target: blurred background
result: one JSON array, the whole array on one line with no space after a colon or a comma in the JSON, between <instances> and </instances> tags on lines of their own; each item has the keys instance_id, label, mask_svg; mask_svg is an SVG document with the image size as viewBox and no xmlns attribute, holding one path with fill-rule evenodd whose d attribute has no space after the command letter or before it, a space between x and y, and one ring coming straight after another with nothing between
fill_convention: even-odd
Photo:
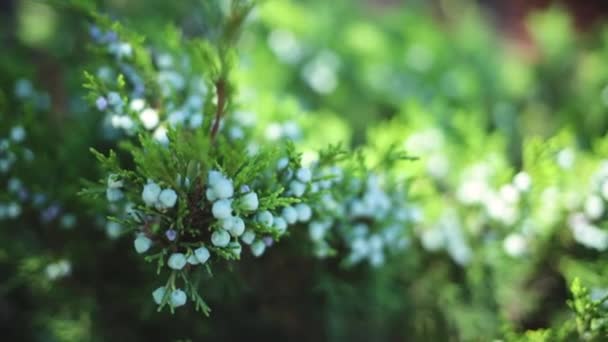
<instances>
[{"instance_id":1,"label":"blurred background","mask_svg":"<svg viewBox=\"0 0 608 342\"><path fill-rule=\"evenodd\" d=\"M117 239L100 204L79 197L83 179L97 179L100 175L88 147L106 150L115 147L122 136L108 128L107 119L87 102L83 71L100 74L111 61L92 42L91 21L64 1L3 0L0 4L0 136L20 141L14 127L25 127L28 133L22 149L0 149L1 164L11 164L0 175L0 333L5 341L178 341L267 339L359 341L482 341L498 338L512 340L525 330L569 326L569 283L580 277L597 299L608 293L605 262L607 245L592 242L607 240L605 198L600 196L602 211L597 215L586 214L598 231L573 229L571 215L589 210L588 198L602 193L595 182L608 152L608 34L606 1L523 1L269 0L261 1L251 14L239 44L239 63L233 74L240 109L254 117L256 135L267 141L295 140L306 155L337 141L369 152L373 159L395 143L420 160L402 166L395 172L409 183L410 200L421 214L416 226L407 227L412 240L409 250L378 268L362 265L345 270L336 259L318 260L307 255L307 245L295 234L258 261L250 257L216 272L215 281L203 287L213 311L208 319L188 309L175 314L157 313L150 299L156 274L133 253L130 239ZM174 25L187 37L212 37L215 31L203 1L111 0L93 2L99 10L145 37L151 51L179 48L166 46L165 28ZM474 202L480 179L498 194L524 173L532 179L534 190L518 197L517 218L511 218L504 206ZM441 229L444 224L459 232L457 238ZM455 249L450 241L464 242Z\"/></svg>"}]
</instances>

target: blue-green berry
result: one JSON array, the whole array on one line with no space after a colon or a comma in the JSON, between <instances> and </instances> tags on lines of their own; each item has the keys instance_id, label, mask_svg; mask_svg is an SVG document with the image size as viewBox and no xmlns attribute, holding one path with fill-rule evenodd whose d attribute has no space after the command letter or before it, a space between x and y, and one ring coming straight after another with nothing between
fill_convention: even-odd
<instances>
[{"instance_id":1,"label":"blue-green berry","mask_svg":"<svg viewBox=\"0 0 608 342\"><path fill-rule=\"evenodd\" d=\"M243 220L239 217L232 217L231 219L232 223L230 228L229 231L232 236L236 237L240 236L244 233L245 229L245 224Z\"/></svg>"},{"instance_id":2,"label":"blue-green berry","mask_svg":"<svg viewBox=\"0 0 608 342\"><path fill-rule=\"evenodd\" d=\"M123 193L120 189L116 188L107 188L106 191L106 197L109 202L114 202L118 201L123 198L124 194Z\"/></svg>"},{"instance_id":3,"label":"blue-green berry","mask_svg":"<svg viewBox=\"0 0 608 342\"><path fill-rule=\"evenodd\" d=\"M135 239L134 244L135 249L137 253L141 254L144 253L149 250L152 244L152 241L144 235L142 234Z\"/></svg>"},{"instance_id":4,"label":"blue-green berry","mask_svg":"<svg viewBox=\"0 0 608 342\"><path fill-rule=\"evenodd\" d=\"M232 229L234 222L234 217L230 216L232 217L230 217L220 220L220 227L224 229L225 230L229 231Z\"/></svg>"},{"instance_id":5,"label":"blue-green berry","mask_svg":"<svg viewBox=\"0 0 608 342\"><path fill-rule=\"evenodd\" d=\"M297 222L298 218L298 214L297 210L294 207L288 206L282 210L282 216L288 224L293 224Z\"/></svg>"},{"instance_id":6,"label":"blue-green berry","mask_svg":"<svg viewBox=\"0 0 608 342\"><path fill-rule=\"evenodd\" d=\"M297 212L298 220L301 222L305 222L309 221L312 215L312 212L311 207L304 203L298 203L295 208Z\"/></svg>"},{"instance_id":7,"label":"blue-green berry","mask_svg":"<svg viewBox=\"0 0 608 342\"><path fill-rule=\"evenodd\" d=\"M306 190L306 185L303 183L296 180L295 180L291 182L290 181L289 188L290 192L296 197L302 197Z\"/></svg>"},{"instance_id":8,"label":"blue-green berry","mask_svg":"<svg viewBox=\"0 0 608 342\"><path fill-rule=\"evenodd\" d=\"M210 253L208 249L204 247L200 247L195 250L194 251L194 255L198 261L199 263L204 264L210 257Z\"/></svg>"},{"instance_id":9,"label":"blue-green berry","mask_svg":"<svg viewBox=\"0 0 608 342\"><path fill-rule=\"evenodd\" d=\"M182 306L186 303L187 299L186 293L180 289L176 289L171 293L170 302L171 306L175 308L178 307Z\"/></svg>"},{"instance_id":10,"label":"blue-green berry","mask_svg":"<svg viewBox=\"0 0 608 342\"><path fill-rule=\"evenodd\" d=\"M211 239L212 244L218 247L225 247L229 244L230 240L230 235L226 230L220 229L221 230L217 230L212 234Z\"/></svg>"},{"instance_id":11,"label":"blue-green berry","mask_svg":"<svg viewBox=\"0 0 608 342\"><path fill-rule=\"evenodd\" d=\"M231 201L227 199L222 199L215 202L212 207L212 213L215 218L220 219L225 219L231 217L232 210L231 205Z\"/></svg>"},{"instance_id":12,"label":"blue-green berry","mask_svg":"<svg viewBox=\"0 0 608 342\"><path fill-rule=\"evenodd\" d=\"M210 184L216 196L220 199L225 199L230 198L233 196L234 192L234 188L232 183L233 182L228 179L224 178L220 178L214 183Z\"/></svg>"},{"instance_id":13,"label":"blue-green berry","mask_svg":"<svg viewBox=\"0 0 608 342\"><path fill-rule=\"evenodd\" d=\"M214 189L208 188L205 193L207 200L211 201L212 202L217 200L217 196L213 190Z\"/></svg>"},{"instance_id":14,"label":"blue-green berry","mask_svg":"<svg viewBox=\"0 0 608 342\"><path fill-rule=\"evenodd\" d=\"M256 235L255 234L252 230L246 230L241 237L242 242L248 245L252 244L255 239Z\"/></svg>"},{"instance_id":15,"label":"blue-green berry","mask_svg":"<svg viewBox=\"0 0 608 342\"><path fill-rule=\"evenodd\" d=\"M326 227L324 224L315 221L310 223L309 228L309 235L312 241L320 241L324 236L326 231Z\"/></svg>"},{"instance_id":16,"label":"blue-green berry","mask_svg":"<svg viewBox=\"0 0 608 342\"><path fill-rule=\"evenodd\" d=\"M176 270L180 270L187 264L187 260L185 255L182 253L173 253L170 257L167 264L170 268Z\"/></svg>"},{"instance_id":17,"label":"blue-green berry","mask_svg":"<svg viewBox=\"0 0 608 342\"><path fill-rule=\"evenodd\" d=\"M200 263L194 254L192 254L188 256L187 260L188 264L192 265L196 265Z\"/></svg>"},{"instance_id":18,"label":"blue-green berry","mask_svg":"<svg viewBox=\"0 0 608 342\"><path fill-rule=\"evenodd\" d=\"M312 178L312 174L309 168L302 168L296 171L296 178L300 181L304 183L310 182Z\"/></svg>"},{"instance_id":19,"label":"blue-green berry","mask_svg":"<svg viewBox=\"0 0 608 342\"><path fill-rule=\"evenodd\" d=\"M142 193L142 199L146 205L151 206L155 204L158 200L158 198L161 192L161 189L159 185L153 182L148 182L144 187Z\"/></svg>"},{"instance_id":20,"label":"blue-green berry","mask_svg":"<svg viewBox=\"0 0 608 342\"><path fill-rule=\"evenodd\" d=\"M267 227L271 227L273 223L273 216L268 210L258 213L257 217L257 221L263 225Z\"/></svg>"},{"instance_id":21,"label":"blue-green berry","mask_svg":"<svg viewBox=\"0 0 608 342\"><path fill-rule=\"evenodd\" d=\"M160 305L161 304L166 292L165 288L166 287L162 286L153 291L152 295L153 297L154 302L158 305Z\"/></svg>"},{"instance_id":22,"label":"blue-green berry","mask_svg":"<svg viewBox=\"0 0 608 342\"><path fill-rule=\"evenodd\" d=\"M285 232L287 229L287 223L285 219L279 216L274 218L274 223L273 225L277 232L281 234Z\"/></svg>"},{"instance_id":23,"label":"blue-green berry","mask_svg":"<svg viewBox=\"0 0 608 342\"><path fill-rule=\"evenodd\" d=\"M254 211L258 209L259 203L258 197L256 193L254 192L250 192L241 197L240 201L242 209L249 211Z\"/></svg>"},{"instance_id":24,"label":"blue-green berry","mask_svg":"<svg viewBox=\"0 0 608 342\"><path fill-rule=\"evenodd\" d=\"M165 189L160 192L158 199L162 206L166 208L171 208L175 205L177 200L177 196L176 192L172 189Z\"/></svg>"},{"instance_id":25,"label":"blue-green berry","mask_svg":"<svg viewBox=\"0 0 608 342\"><path fill-rule=\"evenodd\" d=\"M261 256L265 251L266 247L266 244L261 240L256 240L251 246L251 251L254 256L257 257Z\"/></svg>"}]
</instances>

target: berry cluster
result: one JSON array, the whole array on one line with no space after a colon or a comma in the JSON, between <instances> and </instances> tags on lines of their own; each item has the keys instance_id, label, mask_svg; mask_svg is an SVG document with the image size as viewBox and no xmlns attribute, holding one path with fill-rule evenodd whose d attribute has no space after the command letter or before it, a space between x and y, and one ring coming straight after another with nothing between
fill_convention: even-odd
<instances>
[{"instance_id":1,"label":"berry cluster","mask_svg":"<svg viewBox=\"0 0 608 342\"><path fill-rule=\"evenodd\" d=\"M154 291L154 299L161 306L168 305L172 309L183 305L186 301L181 293L187 293L195 302L197 307L207 312L208 308L188 279L196 270L196 265L204 265L209 269L209 261L240 260L243 244L248 245L253 256L258 258L277 240L286 234L289 225L307 222L312 216L312 208L303 202L307 200L306 194L313 186L311 170L299 166L298 159L289 155L280 159L267 157L262 153L254 156L234 173L225 168L196 171L195 176L181 177L190 172L178 173L177 180L162 178L161 182L121 169L117 164L103 181L105 197L109 204L110 212L117 216L107 224L116 234L126 229L135 231L134 248L137 253L146 255L146 260L158 262L159 271L167 270L171 273L166 285ZM166 145L155 144L150 140L150 146L169 158L179 155L173 142ZM184 280L184 287L178 287L177 280Z\"/></svg>"},{"instance_id":2,"label":"berry cluster","mask_svg":"<svg viewBox=\"0 0 608 342\"><path fill-rule=\"evenodd\" d=\"M369 173L362 177L358 177L354 174L344 175L342 169L338 167L333 167L321 173L324 180L318 183L318 187L328 190L321 195L319 203L315 203L313 219L308 226L309 236L314 245L315 253L318 257L326 257L333 253L331 245L344 249L344 264L349 265L355 265L363 262L367 262L374 267L384 264L387 255L401 251L409 245L409 235L408 230L416 221L416 210L412 205L406 202L405 192L396 184L392 183L383 175Z\"/></svg>"},{"instance_id":3,"label":"berry cluster","mask_svg":"<svg viewBox=\"0 0 608 342\"><path fill-rule=\"evenodd\" d=\"M77 221L73 214L64 212L60 204L52 200L44 193L30 185L22 176L22 171L32 169L34 164L37 160L34 153L30 148L32 144L28 131L24 125L18 124L8 125L9 129L4 137L0 138L0 181L4 183L6 191L0 195L0 220L19 218L25 210L32 208L39 212L40 223L47 224L59 218L59 225L64 228L72 228ZM48 107L48 95L44 92L35 90L30 81L26 79L19 79L15 85L15 95L20 104L26 108L23 112L28 112L27 108L34 106L36 110L45 111Z\"/></svg>"},{"instance_id":4,"label":"berry cluster","mask_svg":"<svg viewBox=\"0 0 608 342\"><path fill-rule=\"evenodd\" d=\"M91 33L94 40L103 47L102 51L107 52L116 59L117 70L107 65L102 67L96 72L99 79L110 86L99 86L100 93L94 100L97 109L106 114L106 123L111 127L132 135L140 128L153 132L154 139L163 144L168 143L167 132L169 127L185 126L195 130L203 124L205 103L207 99L208 88L204 78L197 76L187 56L174 56L169 53L149 53L149 57L154 61L156 83L147 86L156 89L158 97L153 101L147 101L145 97L146 85L141 77L142 72L138 67L133 57L131 44L118 41L118 35L113 31L102 32L98 27L92 26ZM121 81L116 81L120 74L126 76L131 90L127 93L121 94ZM162 102L162 112L156 107ZM109 88L118 88L118 90L105 90Z\"/></svg>"},{"instance_id":5,"label":"berry cluster","mask_svg":"<svg viewBox=\"0 0 608 342\"><path fill-rule=\"evenodd\" d=\"M592 176L590 190L585 196L578 208L575 205L575 210L571 212L568 221L568 225L572 232L575 241L583 245L600 251L604 251L608 249L608 232L599 226L604 219L606 214L606 206L608 202L608 161L602 161L596 173Z\"/></svg>"},{"instance_id":6,"label":"berry cluster","mask_svg":"<svg viewBox=\"0 0 608 342\"><path fill-rule=\"evenodd\" d=\"M33 157L33 153L28 149L23 147L22 144L26 137L26 132L22 125L12 126L7 138L0 139L0 174L6 174L10 172L16 162L23 158L26 161L32 161ZM20 179L12 177L7 180L6 187L7 191L6 196L0 196L0 220L8 218L13 219L19 216L22 210L20 202L27 200L29 194L25 189Z\"/></svg>"}]
</instances>

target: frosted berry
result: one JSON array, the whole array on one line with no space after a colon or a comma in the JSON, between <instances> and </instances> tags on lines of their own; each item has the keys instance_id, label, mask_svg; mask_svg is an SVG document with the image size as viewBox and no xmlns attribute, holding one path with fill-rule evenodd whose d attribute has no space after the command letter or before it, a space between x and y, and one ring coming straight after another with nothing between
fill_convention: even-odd
<instances>
[{"instance_id":1,"label":"frosted berry","mask_svg":"<svg viewBox=\"0 0 608 342\"><path fill-rule=\"evenodd\" d=\"M230 228L229 231L232 236L236 237L240 236L244 233L245 229L245 224L243 220L239 217L232 217L231 219L232 223Z\"/></svg>"},{"instance_id":2,"label":"frosted berry","mask_svg":"<svg viewBox=\"0 0 608 342\"><path fill-rule=\"evenodd\" d=\"M208 184L212 185L213 184L217 183L220 180L224 178L224 177L221 172L213 170L210 170L208 174Z\"/></svg>"},{"instance_id":3,"label":"frosted berry","mask_svg":"<svg viewBox=\"0 0 608 342\"><path fill-rule=\"evenodd\" d=\"M153 291L152 295L155 303L158 305L160 305L161 304L166 292L165 287L160 287Z\"/></svg>"},{"instance_id":4,"label":"frosted berry","mask_svg":"<svg viewBox=\"0 0 608 342\"><path fill-rule=\"evenodd\" d=\"M118 201L123 198L124 194L123 193L120 189L114 188L109 188L107 189L106 190L106 197L109 202L114 202Z\"/></svg>"},{"instance_id":5,"label":"frosted berry","mask_svg":"<svg viewBox=\"0 0 608 342\"><path fill-rule=\"evenodd\" d=\"M296 178L300 181L304 183L310 182L312 178L312 174L309 168L300 168L296 173Z\"/></svg>"},{"instance_id":6,"label":"frosted berry","mask_svg":"<svg viewBox=\"0 0 608 342\"><path fill-rule=\"evenodd\" d=\"M161 204L166 208L171 208L175 205L177 200L177 196L176 192L172 189L165 189L160 192L158 199Z\"/></svg>"},{"instance_id":7,"label":"frosted berry","mask_svg":"<svg viewBox=\"0 0 608 342\"><path fill-rule=\"evenodd\" d=\"M277 164L277 168L278 170L282 170L286 168L287 167L289 163L289 159L285 157L280 159Z\"/></svg>"},{"instance_id":8,"label":"frosted berry","mask_svg":"<svg viewBox=\"0 0 608 342\"><path fill-rule=\"evenodd\" d=\"M251 246L251 251L254 256L257 257L261 256L265 251L266 247L266 244L261 240L256 240Z\"/></svg>"},{"instance_id":9,"label":"frosted berry","mask_svg":"<svg viewBox=\"0 0 608 342\"><path fill-rule=\"evenodd\" d=\"M234 189L233 185L231 181L225 178L220 178L222 179L218 179L215 183L210 184L216 196L221 199L225 199L230 198L232 197L234 193Z\"/></svg>"},{"instance_id":10,"label":"frosted berry","mask_svg":"<svg viewBox=\"0 0 608 342\"><path fill-rule=\"evenodd\" d=\"M212 202L218 199L218 198L213 189L209 188L208 188L205 193L207 200L211 201Z\"/></svg>"},{"instance_id":11,"label":"frosted berry","mask_svg":"<svg viewBox=\"0 0 608 342\"><path fill-rule=\"evenodd\" d=\"M246 230L241 237L242 242L248 245L252 244L255 239L255 233L251 230Z\"/></svg>"},{"instance_id":12,"label":"frosted berry","mask_svg":"<svg viewBox=\"0 0 608 342\"><path fill-rule=\"evenodd\" d=\"M195 250L194 251L194 255L198 262L202 264L204 264L210 257L210 253L208 249L204 247L200 247Z\"/></svg>"},{"instance_id":13,"label":"frosted berry","mask_svg":"<svg viewBox=\"0 0 608 342\"><path fill-rule=\"evenodd\" d=\"M258 209L259 203L258 197L256 193L255 192L251 192L246 194L241 198L241 205L242 209L249 211L254 211Z\"/></svg>"},{"instance_id":14,"label":"frosted berry","mask_svg":"<svg viewBox=\"0 0 608 342\"><path fill-rule=\"evenodd\" d=\"M288 224L295 224L298 219L298 214L297 210L294 207L288 206L282 210L282 216Z\"/></svg>"},{"instance_id":15,"label":"frosted berry","mask_svg":"<svg viewBox=\"0 0 608 342\"><path fill-rule=\"evenodd\" d=\"M192 265L196 265L199 264L199 261L197 260L195 255L189 255L187 259L188 264Z\"/></svg>"},{"instance_id":16,"label":"frosted berry","mask_svg":"<svg viewBox=\"0 0 608 342\"><path fill-rule=\"evenodd\" d=\"M144 235L142 234L137 237L134 242L134 246L137 253L141 254L144 253L149 250L152 244L152 241Z\"/></svg>"},{"instance_id":17,"label":"frosted berry","mask_svg":"<svg viewBox=\"0 0 608 342\"><path fill-rule=\"evenodd\" d=\"M186 303L187 299L186 293L179 289L175 289L171 294L170 298L170 302L171 306L175 308L178 307L182 306Z\"/></svg>"},{"instance_id":18,"label":"frosted berry","mask_svg":"<svg viewBox=\"0 0 608 342\"><path fill-rule=\"evenodd\" d=\"M287 229L287 223L284 218L280 217L276 217L275 219L274 217L274 227L280 234L284 233Z\"/></svg>"},{"instance_id":19,"label":"frosted berry","mask_svg":"<svg viewBox=\"0 0 608 342\"><path fill-rule=\"evenodd\" d=\"M309 235L312 241L320 241L324 237L326 229L326 226L319 222L311 222L309 226Z\"/></svg>"},{"instance_id":20,"label":"frosted berry","mask_svg":"<svg viewBox=\"0 0 608 342\"><path fill-rule=\"evenodd\" d=\"M212 234L211 239L212 244L218 247L225 247L229 244L230 240L230 234L225 230L220 229L216 231Z\"/></svg>"},{"instance_id":21,"label":"frosted berry","mask_svg":"<svg viewBox=\"0 0 608 342\"><path fill-rule=\"evenodd\" d=\"M147 130L151 130L153 129L158 125L159 121L159 116L157 111L151 108L145 108L139 115L140 121L141 119L142 124Z\"/></svg>"},{"instance_id":22,"label":"frosted berry","mask_svg":"<svg viewBox=\"0 0 608 342\"><path fill-rule=\"evenodd\" d=\"M304 193L306 189L306 185L305 184L298 181L292 181L289 185L289 189L294 196L297 197L301 197Z\"/></svg>"},{"instance_id":23,"label":"frosted berry","mask_svg":"<svg viewBox=\"0 0 608 342\"><path fill-rule=\"evenodd\" d=\"M310 207L306 204L302 203L298 204L297 204L295 208L297 212L298 220L302 222L305 222L309 221L312 215L312 211Z\"/></svg>"},{"instance_id":24,"label":"frosted berry","mask_svg":"<svg viewBox=\"0 0 608 342\"><path fill-rule=\"evenodd\" d=\"M110 105L115 106L120 106L123 104L122 100L120 96L117 92L109 92L107 96L107 101Z\"/></svg>"},{"instance_id":25,"label":"frosted berry","mask_svg":"<svg viewBox=\"0 0 608 342\"><path fill-rule=\"evenodd\" d=\"M159 185L153 182L150 182L144 186L142 193L142 199L146 205L151 206L155 204L158 200L159 196L161 192L161 189Z\"/></svg>"},{"instance_id":26,"label":"frosted berry","mask_svg":"<svg viewBox=\"0 0 608 342\"><path fill-rule=\"evenodd\" d=\"M271 227L273 223L273 215L268 211L262 211L264 212L260 212L257 216L257 221L263 225L269 227Z\"/></svg>"},{"instance_id":27,"label":"frosted berry","mask_svg":"<svg viewBox=\"0 0 608 342\"><path fill-rule=\"evenodd\" d=\"M220 226L225 230L229 231L232 229L234 222L233 217L227 217L229 218L222 219L220 222Z\"/></svg>"},{"instance_id":28,"label":"frosted berry","mask_svg":"<svg viewBox=\"0 0 608 342\"><path fill-rule=\"evenodd\" d=\"M176 270L180 270L186 265L187 261L186 256L182 253L173 253L170 257L167 263L168 266L172 269Z\"/></svg>"},{"instance_id":29,"label":"frosted berry","mask_svg":"<svg viewBox=\"0 0 608 342\"><path fill-rule=\"evenodd\" d=\"M218 219L225 219L230 217L231 215L232 210L231 205L231 201L226 199L222 199L217 201L213 204L212 211L213 216Z\"/></svg>"}]
</instances>

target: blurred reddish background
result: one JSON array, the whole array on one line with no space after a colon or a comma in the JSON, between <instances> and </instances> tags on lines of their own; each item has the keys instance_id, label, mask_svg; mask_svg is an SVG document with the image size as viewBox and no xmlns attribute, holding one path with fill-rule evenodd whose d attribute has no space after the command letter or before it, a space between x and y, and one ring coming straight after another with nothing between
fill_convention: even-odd
<instances>
[{"instance_id":1,"label":"blurred reddish background","mask_svg":"<svg viewBox=\"0 0 608 342\"><path fill-rule=\"evenodd\" d=\"M532 59L539 57L536 52L535 45L526 24L526 18L532 13L554 7L566 9L571 15L577 31L582 33L592 29L608 18L608 0L469 0L431 0L425 3L430 3L437 18L442 21L453 19L457 20L459 16L452 13L454 8L461 8L473 4L479 5L486 13L490 20L503 35L509 45L514 48L515 52ZM413 0L367 0L375 6L389 7L402 4L406 4Z\"/></svg>"},{"instance_id":2,"label":"blurred reddish background","mask_svg":"<svg viewBox=\"0 0 608 342\"><path fill-rule=\"evenodd\" d=\"M477 2L492 12L499 29L505 34L508 39L513 40L524 46L533 47L533 43L525 24L526 17L532 12L555 6L566 8L571 15L574 23L579 32L583 32L592 28L608 15L608 0L563 0L559 1L549 0L480 0Z\"/></svg>"}]
</instances>

